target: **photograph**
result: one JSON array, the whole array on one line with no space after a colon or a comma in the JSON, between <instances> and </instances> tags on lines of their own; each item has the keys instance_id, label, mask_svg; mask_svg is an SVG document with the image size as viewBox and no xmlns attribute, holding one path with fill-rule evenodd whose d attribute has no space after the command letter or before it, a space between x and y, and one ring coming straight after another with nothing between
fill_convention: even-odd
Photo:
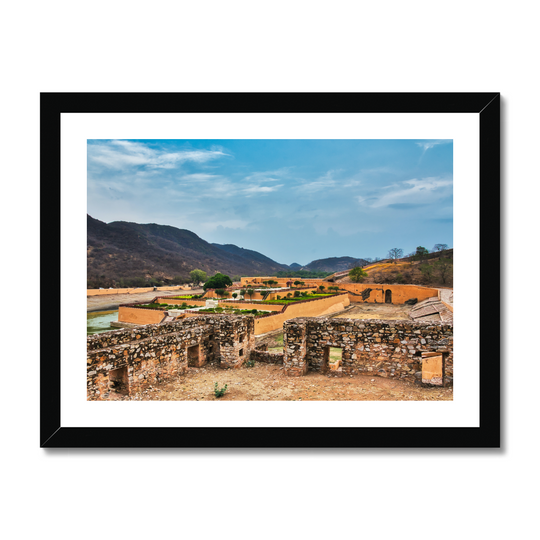
<instances>
[{"instance_id":1,"label":"photograph","mask_svg":"<svg viewBox=\"0 0 540 540\"><path fill-rule=\"evenodd\" d=\"M453 139L87 139L87 400L108 401L449 401L453 400L453 187Z\"/></svg>"}]
</instances>

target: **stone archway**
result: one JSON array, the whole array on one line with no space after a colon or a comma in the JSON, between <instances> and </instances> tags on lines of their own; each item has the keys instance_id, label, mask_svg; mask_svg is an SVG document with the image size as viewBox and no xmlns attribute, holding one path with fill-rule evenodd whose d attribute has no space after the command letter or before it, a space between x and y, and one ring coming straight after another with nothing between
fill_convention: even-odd
<instances>
[{"instance_id":1,"label":"stone archway","mask_svg":"<svg viewBox=\"0 0 540 540\"><path fill-rule=\"evenodd\" d=\"M389 289L388 288L385 292L385 303L392 303L392 291Z\"/></svg>"}]
</instances>

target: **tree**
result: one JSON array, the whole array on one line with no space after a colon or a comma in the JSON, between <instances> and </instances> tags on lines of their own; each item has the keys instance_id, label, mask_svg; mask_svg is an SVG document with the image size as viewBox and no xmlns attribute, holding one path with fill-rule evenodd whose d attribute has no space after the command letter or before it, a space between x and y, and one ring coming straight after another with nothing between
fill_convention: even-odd
<instances>
[{"instance_id":1,"label":"tree","mask_svg":"<svg viewBox=\"0 0 540 540\"><path fill-rule=\"evenodd\" d=\"M425 247L419 246L418 246L414 255L414 259L421 261L425 259L428 256L429 252Z\"/></svg>"},{"instance_id":2,"label":"tree","mask_svg":"<svg viewBox=\"0 0 540 540\"><path fill-rule=\"evenodd\" d=\"M203 287L205 291L209 288L225 288L229 286L232 286L232 282L229 276L219 273L217 273L207 281L205 283Z\"/></svg>"},{"instance_id":3,"label":"tree","mask_svg":"<svg viewBox=\"0 0 540 540\"><path fill-rule=\"evenodd\" d=\"M225 289L215 289L215 293L220 297L222 297L224 295L225 291Z\"/></svg>"},{"instance_id":4,"label":"tree","mask_svg":"<svg viewBox=\"0 0 540 540\"><path fill-rule=\"evenodd\" d=\"M299 280L295 280L293 284L297 287L299 286L301 282Z\"/></svg>"},{"instance_id":5,"label":"tree","mask_svg":"<svg viewBox=\"0 0 540 540\"><path fill-rule=\"evenodd\" d=\"M255 290L251 288L247 289L247 294L250 298L251 299L253 298L251 297L255 294Z\"/></svg>"},{"instance_id":6,"label":"tree","mask_svg":"<svg viewBox=\"0 0 540 540\"><path fill-rule=\"evenodd\" d=\"M448 249L448 245L446 244L435 244L435 245L433 249L434 252L442 252L447 250Z\"/></svg>"},{"instance_id":7,"label":"tree","mask_svg":"<svg viewBox=\"0 0 540 540\"><path fill-rule=\"evenodd\" d=\"M362 280L369 275L362 268L358 266L350 270L349 275L350 279L354 282L358 282Z\"/></svg>"},{"instance_id":8,"label":"tree","mask_svg":"<svg viewBox=\"0 0 540 540\"><path fill-rule=\"evenodd\" d=\"M241 294L242 298L245 298L246 293L246 289L241 289L240 292L240 296Z\"/></svg>"},{"instance_id":9,"label":"tree","mask_svg":"<svg viewBox=\"0 0 540 540\"><path fill-rule=\"evenodd\" d=\"M389 250L388 255L389 258L394 260L394 264L395 263L397 259L401 258L403 254L403 250L400 248L393 248Z\"/></svg>"},{"instance_id":10,"label":"tree","mask_svg":"<svg viewBox=\"0 0 540 540\"><path fill-rule=\"evenodd\" d=\"M453 264L451 259L445 259L441 259L435 263L437 270L443 284L446 283L447 278L452 274L453 268Z\"/></svg>"},{"instance_id":11,"label":"tree","mask_svg":"<svg viewBox=\"0 0 540 540\"><path fill-rule=\"evenodd\" d=\"M197 285L198 285L202 282L206 281L207 277L207 273L199 269L195 269L190 272L190 276L193 282Z\"/></svg>"},{"instance_id":12,"label":"tree","mask_svg":"<svg viewBox=\"0 0 540 540\"><path fill-rule=\"evenodd\" d=\"M236 299L238 295L235 291L233 294L232 292L232 296L235 300Z\"/></svg>"},{"instance_id":13,"label":"tree","mask_svg":"<svg viewBox=\"0 0 540 540\"><path fill-rule=\"evenodd\" d=\"M420 272L421 270L423 276L426 283L430 283L432 279L434 267L428 264L424 264L420 266Z\"/></svg>"},{"instance_id":14,"label":"tree","mask_svg":"<svg viewBox=\"0 0 540 540\"><path fill-rule=\"evenodd\" d=\"M322 293L324 291L325 287L324 285L321 285L318 287L320 292Z\"/></svg>"}]
</instances>

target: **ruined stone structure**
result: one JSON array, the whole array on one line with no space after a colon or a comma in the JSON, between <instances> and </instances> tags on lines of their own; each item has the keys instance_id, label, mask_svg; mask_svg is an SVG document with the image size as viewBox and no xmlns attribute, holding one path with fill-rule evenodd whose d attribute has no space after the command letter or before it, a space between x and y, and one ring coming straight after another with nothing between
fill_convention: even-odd
<instances>
[{"instance_id":1,"label":"ruined stone structure","mask_svg":"<svg viewBox=\"0 0 540 540\"><path fill-rule=\"evenodd\" d=\"M176 322L157 324L131 330L120 330L87 337L87 396L89 400L98 400L107 399L116 395L128 395L143 390L148 387L185 374L188 367L199 367L208 362L213 362L224 368L241 367L254 345L254 321L253 317L211 315L194 317Z\"/></svg>"},{"instance_id":2,"label":"ruined stone structure","mask_svg":"<svg viewBox=\"0 0 540 540\"><path fill-rule=\"evenodd\" d=\"M284 367L289 376L303 376L310 370L325 372L332 370L335 374L344 374L367 373L379 376L411 380L421 380L426 383L439 384L452 382L453 370L453 325L433 322L423 323L398 320L394 321L374 320L305 318L287 321L284 325ZM342 349L342 355L337 365L329 366L329 351L331 347Z\"/></svg>"},{"instance_id":3,"label":"ruined stone structure","mask_svg":"<svg viewBox=\"0 0 540 540\"><path fill-rule=\"evenodd\" d=\"M451 324L401 321L313 318L295 318L284 323L284 353L268 352L265 344L255 349L254 318L249 316L215 315L201 315L177 321L151 325L130 330L121 330L87 337L87 395L89 400L102 400L135 393L157 384L184 375L189 367L200 367L209 361L223 368L239 368L247 359L274 364L282 364L288 376L304 376L309 370L338 375L350 375L360 373L439 385L451 383L453 374L453 328ZM341 349L340 360L330 363L330 348Z\"/></svg>"}]
</instances>

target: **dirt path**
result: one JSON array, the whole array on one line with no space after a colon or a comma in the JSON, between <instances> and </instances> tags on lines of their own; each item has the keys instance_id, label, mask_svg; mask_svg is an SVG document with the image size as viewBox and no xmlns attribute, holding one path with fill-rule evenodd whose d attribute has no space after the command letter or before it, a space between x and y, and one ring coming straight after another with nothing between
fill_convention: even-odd
<instances>
[{"instance_id":1,"label":"dirt path","mask_svg":"<svg viewBox=\"0 0 540 540\"><path fill-rule=\"evenodd\" d=\"M362 375L338 378L311 372L304 377L291 378L286 376L280 366L257 363L253 368L244 367L237 369L222 370L213 365L209 365L202 368L189 368L188 373L172 382L165 383L141 393L120 399L129 401L144 400L167 401L183 401L218 400L214 395L214 382L221 388L227 383L228 389L220 401L393 401L424 401L428 400L445 401L453 399L452 388L425 387L409 382Z\"/></svg>"},{"instance_id":2,"label":"dirt path","mask_svg":"<svg viewBox=\"0 0 540 540\"><path fill-rule=\"evenodd\" d=\"M204 289L196 289L198 290L182 291L162 291L128 294L118 294L95 296L87 297L87 312L112 310L117 309L119 304L138 302L146 302L151 300L157 296L176 296L186 294L202 294Z\"/></svg>"}]
</instances>

